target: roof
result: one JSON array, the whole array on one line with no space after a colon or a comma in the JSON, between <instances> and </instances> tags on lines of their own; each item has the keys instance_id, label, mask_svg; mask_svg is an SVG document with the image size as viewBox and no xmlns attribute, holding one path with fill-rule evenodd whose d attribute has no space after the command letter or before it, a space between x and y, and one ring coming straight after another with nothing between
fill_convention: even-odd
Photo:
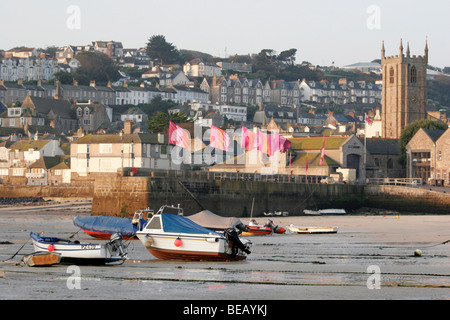
<instances>
[{"instance_id":1,"label":"roof","mask_svg":"<svg viewBox=\"0 0 450 320\"><path fill-rule=\"evenodd\" d=\"M135 143L158 144L162 144L158 140L158 134L144 133L136 133L132 134L122 134L124 135L114 134L98 135L90 134L76 140L71 144L89 144L112 143L129 143L133 142ZM168 144L168 137L164 136L164 144Z\"/></svg>"},{"instance_id":2,"label":"roof","mask_svg":"<svg viewBox=\"0 0 450 320\"><path fill-rule=\"evenodd\" d=\"M300 153L296 155L295 159L291 163L292 166L306 166L306 158L308 154L308 166L320 166L320 162L321 154L320 152L315 152L313 153ZM326 155L324 157L323 166L340 167L341 165L333 159Z\"/></svg>"},{"instance_id":3,"label":"roof","mask_svg":"<svg viewBox=\"0 0 450 320\"><path fill-rule=\"evenodd\" d=\"M398 140L394 139L366 139L366 147L367 151L371 154L380 154L399 155L400 153L399 145ZM365 143L362 141L365 139L360 139L361 143Z\"/></svg>"},{"instance_id":4,"label":"roof","mask_svg":"<svg viewBox=\"0 0 450 320\"><path fill-rule=\"evenodd\" d=\"M323 143L323 137L303 137L299 138L294 138L290 139L291 143L291 148L295 150L318 150L322 149ZM349 138L347 137L325 137L325 149L339 149Z\"/></svg>"},{"instance_id":5,"label":"roof","mask_svg":"<svg viewBox=\"0 0 450 320\"><path fill-rule=\"evenodd\" d=\"M422 128L422 129L430 138L433 142L436 142L446 130L436 129L428 129Z\"/></svg>"},{"instance_id":6,"label":"roof","mask_svg":"<svg viewBox=\"0 0 450 320\"><path fill-rule=\"evenodd\" d=\"M29 149L40 150L48 144L50 140L20 140L16 142L8 149L13 150L24 151L28 151Z\"/></svg>"},{"instance_id":7,"label":"roof","mask_svg":"<svg viewBox=\"0 0 450 320\"><path fill-rule=\"evenodd\" d=\"M61 158L59 157L42 157L29 166L27 167L30 168L40 168L49 169L53 167L58 166L61 162Z\"/></svg>"}]
</instances>

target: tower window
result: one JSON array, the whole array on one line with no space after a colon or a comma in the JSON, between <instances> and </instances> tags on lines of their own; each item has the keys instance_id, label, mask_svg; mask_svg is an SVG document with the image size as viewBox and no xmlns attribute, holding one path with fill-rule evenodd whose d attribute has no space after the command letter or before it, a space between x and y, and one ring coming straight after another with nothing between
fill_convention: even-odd
<instances>
[{"instance_id":1,"label":"tower window","mask_svg":"<svg viewBox=\"0 0 450 320\"><path fill-rule=\"evenodd\" d=\"M394 71L393 67L391 67L390 72L390 84L394 84Z\"/></svg>"},{"instance_id":2,"label":"tower window","mask_svg":"<svg viewBox=\"0 0 450 320\"><path fill-rule=\"evenodd\" d=\"M412 66L410 74L410 83L416 83L417 81L417 71L415 67L416 66Z\"/></svg>"}]
</instances>

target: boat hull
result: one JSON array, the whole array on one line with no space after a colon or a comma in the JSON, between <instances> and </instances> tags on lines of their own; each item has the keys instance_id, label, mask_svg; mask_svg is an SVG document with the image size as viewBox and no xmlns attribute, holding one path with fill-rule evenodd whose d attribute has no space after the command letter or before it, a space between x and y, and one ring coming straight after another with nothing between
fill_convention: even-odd
<instances>
[{"instance_id":1,"label":"boat hull","mask_svg":"<svg viewBox=\"0 0 450 320\"><path fill-rule=\"evenodd\" d=\"M109 240L111 236L114 232L111 232L113 231L107 233L103 232L97 232L89 230L82 229L85 233L94 238L100 240ZM134 235L130 236L123 236L123 240L138 240L136 236Z\"/></svg>"},{"instance_id":2,"label":"boat hull","mask_svg":"<svg viewBox=\"0 0 450 320\"><path fill-rule=\"evenodd\" d=\"M233 253L232 243L220 236L206 235L174 234L165 234L137 233L138 237L150 253L157 258L161 259L192 260L224 261L241 260L246 259L246 255L239 252ZM176 243L177 240L181 242Z\"/></svg>"},{"instance_id":3,"label":"boat hull","mask_svg":"<svg viewBox=\"0 0 450 320\"><path fill-rule=\"evenodd\" d=\"M243 232L242 230L241 236L256 236L267 235L271 234L273 230L269 227L255 226L247 226Z\"/></svg>"},{"instance_id":4,"label":"boat hull","mask_svg":"<svg viewBox=\"0 0 450 320\"><path fill-rule=\"evenodd\" d=\"M287 226L287 228L291 231L295 233L308 234L313 234L332 233L337 233L338 231L338 227L317 227L297 226Z\"/></svg>"},{"instance_id":5,"label":"boat hull","mask_svg":"<svg viewBox=\"0 0 450 320\"><path fill-rule=\"evenodd\" d=\"M38 235L32 233L31 235L35 252L56 253L61 255L61 263L93 264L102 264L124 260L119 255L115 256L112 255L106 245L94 243L79 243L72 241L57 238L45 237L41 237Z\"/></svg>"},{"instance_id":6,"label":"boat hull","mask_svg":"<svg viewBox=\"0 0 450 320\"><path fill-rule=\"evenodd\" d=\"M37 252L39 253L34 253L30 255L24 256L23 260L26 265L31 267L48 266L49 266L60 263L61 259L61 255L57 253L53 253Z\"/></svg>"}]
</instances>

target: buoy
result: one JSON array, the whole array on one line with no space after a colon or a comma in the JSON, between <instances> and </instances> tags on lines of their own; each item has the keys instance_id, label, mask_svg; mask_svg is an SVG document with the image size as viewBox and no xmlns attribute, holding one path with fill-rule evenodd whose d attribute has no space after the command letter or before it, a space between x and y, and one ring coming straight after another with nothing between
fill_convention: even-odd
<instances>
[{"instance_id":1,"label":"buoy","mask_svg":"<svg viewBox=\"0 0 450 320\"><path fill-rule=\"evenodd\" d=\"M399 219L399 216L397 214L396 219Z\"/></svg>"},{"instance_id":2,"label":"buoy","mask_svg":"<svg viewBox=\"0 0 450 320\"><path fill-rule=\"evenodd\" d=\"M55 249L54 245L52 244L48 245L48 248L47 248L49 252L53 252Z\"/></svg>"},{"instance_id":3,"label":"buoy","mask_svg":"<svg viewBox=\"0 0 450 320\"><path fill-rule=\"evenodd\" d=\"M174 244L176 247L180 247L182 244L182 240L178 237L174 242Z\"/></svg>"},{"instance_id":4,"label":"buoy","mask_svg":"<svg viewBox=\"0 0 450 320\"><path fill-rule=\"evenodd\" d=\"M422 254L421 250L417 249L414 251L414 256L419 257L423 256L422 255Z\"/></svg>"}]
</instances>

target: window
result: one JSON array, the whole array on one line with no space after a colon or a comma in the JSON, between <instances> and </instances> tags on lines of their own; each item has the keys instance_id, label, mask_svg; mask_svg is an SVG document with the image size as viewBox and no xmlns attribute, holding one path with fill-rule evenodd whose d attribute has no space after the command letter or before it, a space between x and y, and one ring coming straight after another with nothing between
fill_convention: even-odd
<instances>
[{"instance_id":1,"label":"window","mask_svg":"<svg viewBox=\"0 0 450 320\"><path fill-rule=\"evenodd\" d=\"M410 83L416 83L417 81L417 71L415 66L412 66L410 73Z\"/></svg>"},{"instance_id":2,"label":"window","mask_svg":"<svg viewBox=\"0 0 450 320\"><path fill-rule=\"evenodd\" d=\"M112 144L100 144L100 153L112 153Z\"/></svg>"},{"instance_id":3,"label":"window","mask_svg":"<svg viewBox=\"0 0 450 320\"><path fill-rule=\"evenodd\" d=\"M391 67L389 75L390 79L389 77L390 81L389 80L390 84L394 84L394 69L395 68Z\"/></svg>"}]
</instances>

